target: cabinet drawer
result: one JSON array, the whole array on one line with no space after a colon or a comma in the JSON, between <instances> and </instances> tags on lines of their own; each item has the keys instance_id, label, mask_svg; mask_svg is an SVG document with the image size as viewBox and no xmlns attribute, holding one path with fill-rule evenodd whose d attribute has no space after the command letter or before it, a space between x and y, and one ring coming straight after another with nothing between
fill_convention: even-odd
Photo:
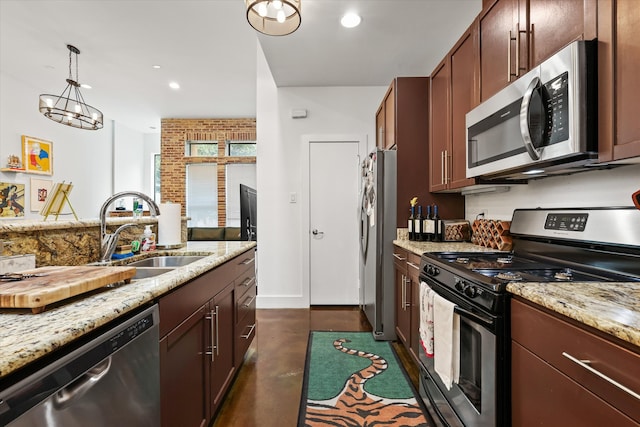
<instances>
[{"instance_id":1,"label":"cabinet drawer","mask_svg":"<svg viewBox=\"0 0 640 427\"><path fill-rule=\"evenodd\" d=\"M421 257L412 252L408 252L407 261L407 274L410 278L412 282L418 284L419 280L420 269Z\"/></svg>"},{"instance_id":2,"label":"cabinet drawer","mask_svg":"<svg viewBox=\"0 0 640 427\"><path fill-rule=\"evenodd\" d=\"M393 257L394 259L394 266L399 269L402 270L406 270L406 264L408 257L408 251L402 248L395 246L394 247Z\"/></svg>"},{"instance_id":3,"label":"cabinet drawer","mask_svg":"<svg viewBox=\"0 0 640 427\"><path fill-rule=\"evenodd\" d=\"M638 399L570 358L569 356L581 361L588 361L587 365L614 381L636 393L640 393L640 378L637 374L637 370L640 365L640 355L611 341L605 339L593 333L525 303L512 299L512 339L520 344L555 368L607 402L640 423L640 407Z\"/></svg>"},{"instance_id":4,"label":"cabinet drawer","mask_svg":"<svg viewBox=\"0 0 640 427\"><path fill-rule=\"evenodd\" d=\"M255 287L256 283L256 278L255 273L253 269L249 269L242 273L235 281L235 286L236 298L242 296L247 290L253 286Z\"/></svg>"},{"instance_id":5,"label":"cabinet drawer","mask_svg":"<svg viewBox=\"0 0 640 427\"><path fill-rule=\"evenodd\" d=\"M255 312L256 308L256 300L257 290L256 286L252 286L241 296L236 298L236 323L241 322L250 312Z\"/></svg>"},{"instance_id":6,"label":"cabinet drawer","mask_svg":"<svg viewBox=\"0 0 640 427\"><path fill-rule=\"evenodd\" d=\"M255 314L255 311L251 311L240 323L236 324L235 332L236 330L235 343L235 366L238 368L241 364L249 347L256 335L257 330L257 326Z\"/></svg>"},{"instance_id":7,"label":"cabinet drawer","mask_svg":"<svg viewBox=\"0 0 640 427\"><path fill-rule=\"evenodd\" d=\"M255 249L252 248L238 256L231 261L235 267L235 273L236 277L241 275L248 271L255 272Z\"/></svg>"}]
</instances>

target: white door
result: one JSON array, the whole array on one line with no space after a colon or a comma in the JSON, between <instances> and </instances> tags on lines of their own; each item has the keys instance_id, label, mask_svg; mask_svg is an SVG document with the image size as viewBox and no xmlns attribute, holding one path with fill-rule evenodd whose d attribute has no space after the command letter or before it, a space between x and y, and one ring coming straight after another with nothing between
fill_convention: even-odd
<instances>
[{"instance_id":1,"label":"white door","mask_svg":"<svg viewBox=\"0 0 640 427\"><path fill-rule=\"evenodd\" d=\"M310 305L359 305L358 275L359 269L358 197L359 189L359 159L358 154L359 142L311 142L309 149L309 231Z\"/></svg>"}]
</instances>

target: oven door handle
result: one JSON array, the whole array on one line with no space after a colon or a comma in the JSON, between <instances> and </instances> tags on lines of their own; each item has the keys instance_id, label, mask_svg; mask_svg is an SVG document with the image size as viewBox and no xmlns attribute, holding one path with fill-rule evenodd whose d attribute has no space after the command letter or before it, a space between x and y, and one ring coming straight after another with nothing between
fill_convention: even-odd
<instances>
[{"instance_id":1,"label":"oven door handle","mask_svg":"<svg viewBox=\"0 0 640 427\"><path fill-rule=\"evenodd\" d=\"M534 77L527 88L522 100L520 114L520 128L524 143L525 148L531 159L535 161L540 160L541 156L542 148L536 148L532 140L531 131L529 120L529 111L532 98L535 91L542 86L540 78Z\"/></svg>"},{"instance_id":2,"label":"oven door handle","mask_svg":"<svg viewBox=\"0 0 640 427\"><path fill-rule=\"evenodd\" d=\"M454 309L454 312L462 316L472 320L477 323L480 324L489 329L492 329L494 326L494 321L491 319L484 316L473 313L456 305Z\"/></svg>"}]
</instances>

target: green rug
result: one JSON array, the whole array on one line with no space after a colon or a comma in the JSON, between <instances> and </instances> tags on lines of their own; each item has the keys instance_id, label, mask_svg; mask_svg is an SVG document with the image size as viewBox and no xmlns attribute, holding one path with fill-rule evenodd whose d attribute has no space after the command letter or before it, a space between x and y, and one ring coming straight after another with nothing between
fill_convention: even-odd
<instances>
[{"instance_id":1,"label":"green rug","mask_svg":"<svg viewBox=\"0 0 640 427\"><path fill-rule=\"evenodd\" d=\"M314 331L310 333L305 366L305 374L298 422L298 426L347 426L351 427L366 426L429 426L422 404L389 342L374 340L370 332L324 332Z\"/></svg>"}]
</instances>

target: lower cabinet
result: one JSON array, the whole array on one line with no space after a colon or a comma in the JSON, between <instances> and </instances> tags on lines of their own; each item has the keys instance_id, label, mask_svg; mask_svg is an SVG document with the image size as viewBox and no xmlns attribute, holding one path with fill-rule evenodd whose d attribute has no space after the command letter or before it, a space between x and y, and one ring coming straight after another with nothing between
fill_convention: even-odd
<instances>
[{"instance_id":1,"label":"lower cabinet","mask_svg":"<svg viewBox=\"0 0 640 427\"><path fill-rule=\"evenodd\" d=\"M512 425L521 427L573 425L588 426L640 426L640 406L633 393L640 391L640 379L637 375L637 370L640 365L640 354L613 341L551 313L528 303L512 299Z\"/></svg>"},{"instance_id":2,"label":"lower cabinet","mask_svg":"<svg viewBox=\"0 0 640 427\"><path fill-rule=\"evenodd\" d=\"M255 307L256 285L254 265L255 253L252 249L181 286L159 299L160 323L161 416L163 427L200 427L209 425L220 406L237 370L243 362L245 354L255 335ZM243 324L250 322L250 334Z\"/></svg>"},{"instance_id":3,"label":"lower cabinet","mask_svg":"<svg viewBox=\"0 0 640 427\"><path fill-rule=\"evenodd\" d=\"M420 308L419 299L419 282L420 256L415 254L400 247L394 246L394 258L396 310L396 334L417 363L419 360L420 342L419 331L419 312Z\"/></svg>"}]
</instances>

